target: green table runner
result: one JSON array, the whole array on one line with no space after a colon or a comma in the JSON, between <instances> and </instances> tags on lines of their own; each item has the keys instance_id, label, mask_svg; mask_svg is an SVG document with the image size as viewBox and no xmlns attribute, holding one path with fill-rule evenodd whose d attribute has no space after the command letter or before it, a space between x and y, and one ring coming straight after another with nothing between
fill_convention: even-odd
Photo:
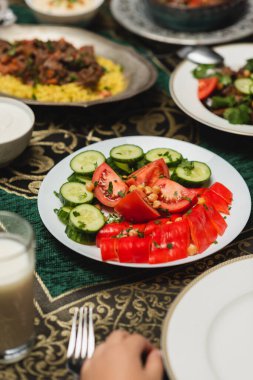
<instances>
[{"instance_id":1,"label":"green table runner","mask_svg":"<svg viewBox=\"0 0 253 380\"><path fill-rule=\"evenodd\" d=\"M74 306L79 306L85 303L94 305L94 316L97 341L102 341L113 329L121 328L142 333L159 346L160 333L163 320L172 301L186 285L198 275L217 264L232 258L253 253L252 235L253 225L252 214L244 230L230 245L213 255L191 264L156 270L136 270L107 265L87 259L67 248L51 236L42 223L37 210L37 193L42 180L51 168L66 156L80 148L98 141L121 136L140 135L163 136L192 142L211 150L230 162L242 174L253 196L252 155L252 138L224 133L199 124L182 113L175 105L169 96L168 87L169 74L177 62L173 52L174 47L154 44L149 41L142 40L120 28L113 20L106 5L90 29L123 43L131 44L154 63L159 73L157 84L146 93L120 103L84 110L60 109L35 107L36 123L33 135L29 146L20 158L8 168L0 169L0 208L17 212L31 222L36 233L37 249L37 258L35 292L37 341L31 355L19 363L8 366L0 366L0 380L29 379L73 379L65 367L65 357L69 331ZM13 9L18 16L18 22L35 22L33 16L20 1L14 1ZM158 61L159 53L165 50L169 51L166 61Z\"/></svg>"}]
</instances>

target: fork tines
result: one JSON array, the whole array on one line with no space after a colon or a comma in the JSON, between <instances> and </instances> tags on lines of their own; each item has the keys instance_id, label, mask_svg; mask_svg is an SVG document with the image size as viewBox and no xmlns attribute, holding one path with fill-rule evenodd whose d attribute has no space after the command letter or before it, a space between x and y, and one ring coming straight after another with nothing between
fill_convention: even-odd
<instances>
[{"instance_id":1,"label":"fork tines","mask_svg":"<svg viewBox=\"0 0 253 380\"><path fill-rule=\"evenodd\" d=\"M75 370L75 366L79 363L80 364L83 360L92 356L95 348L95 339L93 323L93 309L91 306L87 307L75 308L74 313L71 330L67 354L68 363L70 368ZM80 369L78 367L78 372Z\"/></svg>"}]
</instances>

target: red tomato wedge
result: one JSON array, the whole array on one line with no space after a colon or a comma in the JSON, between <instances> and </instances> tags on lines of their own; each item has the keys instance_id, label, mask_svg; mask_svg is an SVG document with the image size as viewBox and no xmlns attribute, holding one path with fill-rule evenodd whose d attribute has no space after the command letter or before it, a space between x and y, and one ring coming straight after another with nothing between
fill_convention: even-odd
<instances>
[{"instance_id":1,"label":"red tomato wedge","mask_svg":"<svg viewBox=\"0 0 253 380\"><path fill-rule=\"evenodd\" d=\"M227 214L228 215L230 214L229 209L228 203L226 202L224 198L219 195L215 192L210 189L208 189L203 193L202 197L208 202L211 203L216 210L221 213Z\"/></svg>"},{"instance_id":2,"label":"red tomato wedge","mask_svg":"<svg viewBox=\"0 0 253 380\"><path fill-rule=\"evenodd\" d=\"M225 186L222 184L218 182L216 182L209 188L221 197L230 205L233 199L233 195L231 191Z\"/></svg>"},{"instance_id":3,"label":"red tomato wedge","mask_svg":"<svg viewBox=\"0 0 253 380\"><path fill-rule=\"evenodd\" d=\"M155 186L160 187L161 191L158 199L161 203L160 210L171 213L180 213L188 209L196 202L197 198L197 192L191 189L186 188L179 184L167 178L161 178L156 181Z\"/></svg>"},{"instance_id":4,"label":"red tomato wedge","mask_svg":"<svg viewBox=\"0 0 253 380\"><path fill-rule=\"evenodd\" d=\"M139 169L131 174L126 181L126 184L129 186L134 185L138 185L143 184L147 186L151 186L152 187L157 180L162 177L170 178L169 177L169 170L163 158L161 158L150 163Z\"/></svg>"},{"instance_id":5,"label":"red tomato wedge","mask_svg":"<svg viewBox=\"0 0 253 380\"><path fill-rule=\"evenodd\" d=\"M203 78L198 80L198 97L200 100L204 100L206 98L216 89L218 81L218 78L216 77L209 77L207 78Z\"/></svg>"},{"instance_id":6,"label":"red tomato wedge","mask_svg":"<svg viewBox=\"0 0 253 380\"><path fill-rule=\"evenodd\" d=\"M114 210L124 217L124 219L130 222L135 223L141 223L156 219L160 217L160 214L146 202L144 198L146 197L145 193L140 190L134 190L126 195L126 196L119 201Z\"/></svg>"},{"instance_id":7,"label":"red tomato wedge","mask_svg":"<svg viewBox=\"0 0 253 380\"><path fill-rule=\"evenodd\" d=\"M212 205L210 202L206 201L204 206L207 217L211 222L215 228L217 232L220 236L223 235L227 227L227 224L225 220L219 213Z\"/></svg>"},{"instance_id":8,"label":"red tomato wedge","mask_svg":"<svg viewBox=\"0 0 253 380\"><path fill-rule=\"evenodd\" d=\"M114 237L130 227L130 223L126 222L117 223L115 222L116 223L111 223L104 225L104 227L97 233L96 238L96 244L99 248L101 239L109 237Z\"/></svg>"},{"instance_id":9,"label":"red tomato wedge","mask_svg":"<svg viewBox=\"0 0 253 380\"><path fill-rule=\"evenodd\" d=\"M186 214L184 218L188 221L190 229L191 237L191 238L193 242L197 248L198 253L202 252L208 248L210 244L210 239L205 230L207 218L202 205L197 205L187 214Z\"/></svg>"},{"instance_id":10,"label":"red tomato wedge","mask_svg":"<svg viewBox=\"0 0 253 380\"><path fill-rule=\"evenodd\" d=\"M92 180L95 187L94 193L96 198L104 205L110 207L115 207L122 198L127 191L128 187L124 182L114 171L107 163L104 163L98 166L93 175Z\"/></svg>"},{"instance_id":11,"label":"red tomato wedge","mask_svg":"<svg viewBox=\"0 0 253 380\"><path fill-rule=\"evenodd\" d=\"M190 243L190 235L188 223L184 220L168 224L163 224L159 228L153 232L152 237L152 244L149 259L149 263L152 264L167 262L180 259L187 257L187 249Z\"/></svg>"}]
</instances>

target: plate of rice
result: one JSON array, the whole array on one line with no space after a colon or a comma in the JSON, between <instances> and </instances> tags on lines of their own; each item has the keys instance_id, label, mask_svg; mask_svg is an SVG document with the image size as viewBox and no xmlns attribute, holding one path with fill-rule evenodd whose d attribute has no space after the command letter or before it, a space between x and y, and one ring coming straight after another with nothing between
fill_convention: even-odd
<instances>
[{"instance_id":1,"label":"plate of rice","mask_svg":"<svg viewBox=\"0 0 253 380\"><path fill-rule=\"evenodd\" d=\"M151 64L131 48L120 45L83 29L64 27L40 25L36 26L24 25L14 25L0 30L0 91L1 95L17 98L22 100L31 105L51 105L88 107L93 105L126 99L145 91L154 84L157 76L156 71Z\"/></svg>"}]
</instances>

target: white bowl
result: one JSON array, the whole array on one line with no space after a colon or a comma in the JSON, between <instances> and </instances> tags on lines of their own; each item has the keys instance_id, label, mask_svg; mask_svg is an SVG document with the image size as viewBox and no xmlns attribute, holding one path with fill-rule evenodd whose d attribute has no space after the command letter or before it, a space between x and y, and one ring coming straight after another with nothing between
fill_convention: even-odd
<instances>
[{"instance_id":1,"label":"white bowl","mask_svg":"<svg viewBox=\"0 0 253 380\"><path fill-rule=\"evenodd\" d=\"M47 8L45 4L48 0L24 0L27 5L33 12L35 16L40 22L50 24L54 24L69 25L78 24L87 25L95 16L105 0L85 0L88 2L78 9L68 10L64 10L57 8L57 6L49 10Z\"/></svg>"},{"instance_id":2,"label":"white bowl","mask_svg":"<svg viewBox=\"0 0 253 380\"><path fill-rule=\"evenodd\" d=\"M35 117L33 111L27 105L20 101L13 99L5 97L0 97L0 167L6 166L23 152L27 146L30 140L32 134L33 126L35 121Z\"/></svg>"}]
</instances>

